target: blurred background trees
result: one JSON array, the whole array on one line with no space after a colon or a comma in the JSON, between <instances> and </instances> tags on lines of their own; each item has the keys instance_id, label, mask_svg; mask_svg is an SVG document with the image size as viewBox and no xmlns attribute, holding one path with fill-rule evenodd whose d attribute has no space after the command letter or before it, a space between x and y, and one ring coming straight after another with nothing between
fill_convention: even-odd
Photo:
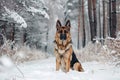
<instances>
[{"instance_id":1,"label":"blurred background trees","mask_svg":"<svg viewBox=\"0 0 120 80\"><path fill-rule=\"evenodd\" d=\"M116 38L118 33L120 32L120 22L119 24L120 18L120 1L118 0L1 0L0 3L0 45L4 44L3 37L4 36L8 39L15 42L15 44L23 45L27 45L31 47L32 48L36 48L46 52L53 53L53 42L55 34L56 28L55 29L56 20L59 19L61 20L63 25L64 25L65 21L69 19L70 19L72 27L71 26L71 31L73 43L74 48L79 49L83 48L84 47L90 42L94 43L97 41L101 42L101 44L104 44L105 39L108 37ZM18 21L19 19L23 20L23 22ZM15 14L13 17L11 13ZM19 16L17 19L15 17ZM26 26L25 28L25 24L27 24Z\"/></svg>"},{"instance_id":2,"label":"blurred background trees","mask_svg":"<svg viewBox=\"0 0 120 80\"><path fill-rule=\"evenodd\" d=\"M110 1L106 0L79 0L71 1L73 0L68 0L67 3L66 8L67 6L66 12L68 13L66 13L68 18L70 18L72 22L75 21L78 26L79 27L75 26L77 30L75 31L78 31L78 41L76 41L78 46L77 47L78 49L85 46L88 42L92 41L93 43L97 40L103 44L105 39L108 37L116 38L117 33L120 31L119 26L120 28L119 23L119 4L120 6L119 2L120 2L119 0L108 0ZM72 17L77 15L78 16L78 21L77 19L73 19ZM77 12L77 11L74 11L78 8L78 15ZM73 6L71 5L75 5L75 6ZM77 5L79 6L75 7ZM77 17L73 17L76 18L77 18ZM76 1L76 4L75 3ZM79 47L80 46L82 47Z\"/></svg>"}]
</instances>

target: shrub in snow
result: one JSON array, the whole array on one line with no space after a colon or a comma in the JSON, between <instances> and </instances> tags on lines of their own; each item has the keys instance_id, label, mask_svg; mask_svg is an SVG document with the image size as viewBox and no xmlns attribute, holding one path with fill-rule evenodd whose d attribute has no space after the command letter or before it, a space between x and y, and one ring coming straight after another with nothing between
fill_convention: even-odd
<instances>
[{"instance_id":1,"label":"shrub in snow","mask_svg":"<svg viewBox=\"0 0 120 80\"><path fill-rule=\"evenodd\" d=\"M82 62L86 62L93 61L105 62L109 60L111 57L109 54L109 50L106 46L102 46L100 42L94 43L94 44L90 42L89 42L87 46L86 44L86 47L80 50L76 51L77 55Z\"/></svg>"},{"instance_id":2,"label":"shrub in snow","mask_svg":"<svg viewBox=\"0 0 120 80\"><path fill-rule=\"evenodd\" d=\"M112 61L114 62L116 66L120 65L120 38L118 37L116 38L107 38L105 42L110 51L109 52L109 53L112 57Z\"/></svg>"},{"instance_id":3,"label":"shrub in snow","mask_svg":"<svg viewBox=\"0 0 120 80\"><path fill-rule=\"evenodd\" d=\"M0 48L0 56L4 55L13 56L14 55L16 51L11 49L13 44L15 43L9 40L5 40L7 41L4 41L4 43Z\"/></svg>"},{"instance_id":4,"label":"shrub in snow","mask_svg":"<svg viewBox=\"0 0 120 80\"><path fill-rule=\"evenodd\" d=\"M111 62L115 64L116 66L120 65L120 39L118 38L107 38L105 41L104 45L100 45L102 44L100 42L94 43L94 44L90 42L91 43L87 43L89 44L85 46L86 47L80 50L76 51L77 55L82 62L89 61L95 61L106 62L104 63L109 62Z\"/></svg>"},{"instance_id":5,"label":"shrub in snow","mask_svg":"<svg viewBox=\"0 0 120 80\"><path fill-rule=\"evenodd\" d=\"M21 48L17 50L14 56L12 56L12 59L17 62L19 63L27 61L35 60L40 59L48 58L50 56L48 54L36 49L32 49L26 46L22 46Z\"/></svg>"},{"instance_id":6,"label":"shrub in snow","mask_svg":"<svg viewBox=\"0 0 120 80\"><path fill-rule=\"evenodd\" d=\"M49 57L49 54L48 54L36 49L32 49L26 46L27 45L23 46L14 45L13 49L11 49L11 45L12 47L14 42L10 41L11 40L6 40L5 42L4 40L4 44L0 47L0 56L2 56L6 55L12 59L15 63L19 63L27 61L39 59L43 59Z\"/></svg>"}]
</instances>

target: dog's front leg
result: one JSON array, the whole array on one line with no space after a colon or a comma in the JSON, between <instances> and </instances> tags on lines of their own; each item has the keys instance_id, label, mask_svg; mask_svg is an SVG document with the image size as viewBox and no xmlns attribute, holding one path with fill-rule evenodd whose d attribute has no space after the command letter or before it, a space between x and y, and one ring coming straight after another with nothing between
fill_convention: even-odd
<instances>
[{"instance_id":1,"label":"dog's front leg","mask_svg":"<svg viewBox=\"0 0 120 80\"><path fill-rule=\"evenodd\" d=\"M59 59L56 59L56 70L57 72L60 68L60 64L61 64Z\"/></svg>"},{"instance_id":2,"label":"dog's front leg","mask_svg":"<svg viewBox=\"0 0 120 80\"><path fill-rule=\"evenodd\" d=\"M65 61L66 65L66 72L69 72L70 68L70 59L66 59Z\"/></svg>"}]
</instances>

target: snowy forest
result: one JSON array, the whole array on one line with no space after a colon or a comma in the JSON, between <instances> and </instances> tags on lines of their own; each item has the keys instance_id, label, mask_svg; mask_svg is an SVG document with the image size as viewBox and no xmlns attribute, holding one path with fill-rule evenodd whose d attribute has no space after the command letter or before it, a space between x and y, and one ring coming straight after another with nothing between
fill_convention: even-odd
<instances>
[{"instance_id":1,"label":"snowy forest","mask_svg":"<svg viewBox=\"0 0 120 80\"><path fill-rule=\"evenodd\" d=\"M69 80L120 80L120 51L120 22L119 24L120 18L120 0L0 0L0 80ZM72 45L77 57L82 64L85 71L80 73L71 69L69 73L63 73L62 71L58 72L55 71L55 62L54 49L54 45L53 41L55 40L56 27L56 23L58 19L62 22L63 26L68 19L71 23L71 31L70 31L72 39Z\"/></svg>"}]
</instances>

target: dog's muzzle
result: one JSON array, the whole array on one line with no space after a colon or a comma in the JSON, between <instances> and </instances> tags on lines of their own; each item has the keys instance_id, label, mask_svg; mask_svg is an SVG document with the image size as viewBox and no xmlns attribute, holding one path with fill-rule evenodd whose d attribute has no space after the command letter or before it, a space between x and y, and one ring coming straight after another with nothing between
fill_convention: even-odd
<instances>
[{"instance_id":1,"label":"dog's muzzle","mask_svg":"<svg viewBox=\"0 0 120 80\"><path fill-rule=\"evenodd\" d=\"M62 34L61 32L60 36L60 40L66 40L66 34Z\"/></svg>"}]
</instances>

